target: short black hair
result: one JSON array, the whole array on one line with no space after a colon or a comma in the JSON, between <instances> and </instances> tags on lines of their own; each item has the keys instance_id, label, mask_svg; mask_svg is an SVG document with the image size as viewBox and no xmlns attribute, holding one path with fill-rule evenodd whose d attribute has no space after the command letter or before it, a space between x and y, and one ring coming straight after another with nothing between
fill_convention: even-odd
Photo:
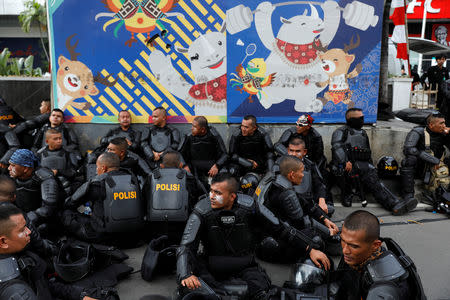
<instances>
[{"instance_id":1,"label":"short black hair","mask_svg":"<svg viewBox=\"0 0 450 300\"><path fill-rule=\"evenodd\" d=\"M51 112L57 112L61 113L64 118L64 113L61 109L57 108L55 108L51 110L53 111Z\"/></svg>"},{"instance_id":2,"label":"short black hair","mask_svg":"<svg viewBox=\"0 0 450 300\"><path fill-rule=\"evenodd\" d=\"M297 146L299 145L303 145L303 147L306 147L305 141L302 139L298 137L294 137L289 140L288 145L293 145Z\"/></svg>"},{"instance_id":3,"label":"short black hair","mask_svg":"<svg viewBox=\"0 0 450 300\"><path fill-rule=\"evenodd\" d=\"M355 231L364 230L366 234L365 237L365 242L370 243L380 238L380 224L378 218L370 212L363 210L358 210L353 212L345 218L343 225L345 228L351 231Z\"/></svg>"},{"instance_id":4,"label":"short black hair","mask_svg":"<svg viewBox=\"0 0 450 300\"><path fill-rule=\"evenodd\" d=\"M118 156L114 153L108 152L104 152L106 153L103 153L99 156L98 161L99 161L107 167L110 168L119 168L120 166L120 160Z\"/></svg>"},{"instance_id":5,"label":"short black hair","mask_svg":"<svg viewBox=\"0 0 450 300\"><path fill-rule=\"evenodd\" d=\"M58 130L54 128L49 128L45 133L45 139L47 139L50 135L54 134L58 134L62 135L62 133Z\"/></svg>"},{"instance_id":6,"label":"short black hair","mask_svg":"<svg viewBox=\"0 0 450 300\"><path fill-rule=\"evenodd\" d=\"M9 177L5 175L0 175L0 202L8 202L12 201L16 191L16 185L14 180Z\"/></svg>"},{"instance_id":7,"label":"short black hair","mask_svg":"<svg viewBox=\"0 0 450 300\"><path fill-rule=\"evenodd\" d=\"M436 60L439 59L447 59L447 56L445 54L441 54L436 56Z\"/></svg>"},{"instance_id":8,"label":"short black hair","mask_svg":"<svg viewBox=\"0 0 450 300\"><path fill-rule=\"evenodd\" d=\"M443 114L439 113L432 113L428 115L426 119L426 125L429 125L436 119L444 118L445 120L445 116Z\"/></svg>"},{"instance_id":9,"label":"short black hair","mask_svg":"<svg viewBox=\"0 0 450 300\"><path fill-rule=\"evenodd\" d=\"M253 115L247 115L242 119L249 121L247 120L251 120L253 125L256 126L257 124L257 120L255 116Z\"/></svg>"},{"instance_id":10,"label":"short black hair","mask_svg":"<svg viewBox=\"0 0 450 300\"><path fill-rule=\"evenodd\" d=\"M357 111L361 111L362 113L362 109L361 108L357 108L353 107L355 108L351 108L347 110L345 114L345 115L346 120L349 113Z\"/></svg>"},{"instance_id":11,"label":"short black hair","mask_svg":"<svg viewBox=\"0 0 450 300\"><path fill-rule=\"evenodd\" d=\"M47 99L44 99L40 102L44 102L50 105L51 103L50 99L46 98Z\"/></svg>"},{"instance_id":12,"label":"short black hair","mask_svg":"<svg viewBox=\"0 0 450 300\"><path fill-rule=\"evenodd\" d=\"M23 213L19 208L14 205L10 203L5 203L1 205L0 206L0 235L8 237L15 225L10 219L11 216L18 215L20 214L23 215Z\"/></svg>"},{"instance_id":13,"label":"short black hair","mask_svg":"<svg viewBox=\"0 0 450 300\"><path fill-rule=\"evenodd\" d=\"M285 177L287 177L289 173L293 171L295 172L301 169L303 165L303 162L298 158L294 156L286 155L287 156L283 156L281 160L279 165L280 170L280 174L284 176Z\"/></svg>"},{"instance_id":14,"label":"short black hair","mask_svg":"<svg viewBox=\"0 0 450 300\"><path fill-rule=\"evenodd\" d=\"M180 155L178 152L171 150L172 151L168 151L163 155L162 160L162 164L163 164L165 168L179 168L181 162Z\"/></svg>"},{"instance_id":15,"label":"short black hair","mask_svg":"<svg viewBox=\"0 0 450 300\"><path fill-rule=\"evenodd\" d=\"M129 111L127 110L123 110L119 111L119 114L117 115L120 115L120 113L125 112L131 115Z\"/></svg>"},{"instance_id":16,"label":"short black hair","mask_svg":"<svg viewBox=\"0 0 450 300\"><path fill-rule=\"evenodd\" d=\"M161 110L163 112L164 116L167 116L167 112L165 108L161 106L157 107L152 111L158 110Z\"/></svg>"},{"instance_id":17,"label":"short black hair","mask_svg":"<svg viewBox=\"0 0 450 300\"><path fill-rule=\"evenodd\" d=\"M211 185L215 184L216 183L227 182L228 191L231 193L237 193L239 189L239 185L237 180L234 176L229 173L225 172L221 173L219 173L215 176L212 178Z\"/></svg>"},{"instance_id":18,"label":"short black hair","mask_svg":"<svg viewBox=\"0 0 450 300\"><path fill-rule=\"evenodd\" d=\"M127 150L128 146L128 142L127 142L126 138L122 137L117 137L110 140L110 143L119 147L121 151L122 150Z\"/></svg>"},{"instance_id":19,"label":"short black hair","mask_svg":"<svg viewBox=\"0 0 450 300\"><path fill-rule=\"evenodd\" d=\"M199 127L207 129L208 125L208 123L207 119L203 116L198 116L193 119L198 123Z\"/></svg>"}]
</instances>

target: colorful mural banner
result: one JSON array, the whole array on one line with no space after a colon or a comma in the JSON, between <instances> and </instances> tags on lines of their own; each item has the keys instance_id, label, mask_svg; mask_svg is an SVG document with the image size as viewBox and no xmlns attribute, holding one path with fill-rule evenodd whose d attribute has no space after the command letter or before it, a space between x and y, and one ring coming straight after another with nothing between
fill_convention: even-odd
<instances>
[{"instance_id":1,"label":"colorful mural banner","mask_svg":"<svg viewBox=\"0 0 450 300\"><path fill-rule=\"evenodd\" d=\"M363 108L367 122L375 122L377 110L382 11L384 0L340 1L267 1L207 0L104 0L88 1L66 0L48 0L48 6L54 105L64 110L70 122L97 123L116 122L119 110L130 110L134 123L151 123L151 111L160 105L166 108L173 122L189 122L197 115L206 115L210 122L239 122L245 114L255 114L260 122L293 122L301 112L312 112L317 122L342 123L344 110L352 106Z\"/></svg>"}]
</instances>

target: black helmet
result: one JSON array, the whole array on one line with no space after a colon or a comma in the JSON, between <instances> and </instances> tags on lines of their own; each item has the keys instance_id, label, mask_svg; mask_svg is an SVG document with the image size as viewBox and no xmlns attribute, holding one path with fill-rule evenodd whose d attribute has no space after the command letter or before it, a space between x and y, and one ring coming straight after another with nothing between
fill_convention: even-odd
<instances>
[{"instance_id":1,"label":"black helmet","mask_svg":"<svg viewBox=\"0 0 450 300\"><path fill-rule=\"evenodd\" d=\"M240 183L240 189L242 193L252 196L254 193L257 187L260 180L260 176L255 173L251 172L246 174L241 178Z\"/></svg>"},{"instance_id":2,"label":"black helmet","mask_svg":"<svg viewBox=\"0 0 450 300\"><path fill-rule=\"evenodd\" d=\"M389 156L384 156L379 159L377 166L378 174L380 178L383 178L395 176L397 173L399 166L397 162L393 157Z\"/></svg>"},{"instance_id":3,"label":"black helmet","mask_svg":"<svg viewBox=\"0 0 450 300\"><path fill-rule=\"evenodd\" d=\"M66 241L61 247L57 257L55 257L53 262L56 273L66 282L71 282L79 280L85 276L90 273L93 262L93 250L90 244L79 241L75 241L71 242Z\"/></svg>"},{"instance_id":4,"label":"black helmet","mask_svg":"<svg viewBox=\"0 0 450 300\"><path fill-rule=\"evenodd\" d=\"M324 283L326 274L325 271L315 266L315 265L310 259L306 259L303 263L297 263L292 266L289 281L285 282L285 286L289 288L298 289L301 291L307 292L315 287Z\"/></svg>"}]
</instances>

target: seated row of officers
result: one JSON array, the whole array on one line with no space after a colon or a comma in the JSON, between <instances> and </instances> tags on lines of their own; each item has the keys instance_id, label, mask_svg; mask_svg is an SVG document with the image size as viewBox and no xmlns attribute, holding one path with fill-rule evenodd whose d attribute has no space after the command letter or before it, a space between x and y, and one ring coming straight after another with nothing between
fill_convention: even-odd
<instances>
[{"instance_id":1,"label":"seated row of officers","mask_svg":"<svg viewBox=\"0 0 450 300\"><path fill-rule=\"evenodd\" d=\"M49 122L35 132L32 150L20 149L7 153L9 174L15 181L15 204L26 213L27 219L42 235L51 238L61 235L61 228L83 241L112 243L138 235L147 222L155 235L166 234L177 244L181 241L177 254L178 278L182 286L192 289L207 287L217 293L224 289L223 281L235 276L246 282L246 292L251 299L267 299L270 281L254 259L255 244L259 256L270 261L293 262L307 258L318 268L330 269L330 261L325 254L339 254L339 228L329 219L334 209L329 188L334 180L341 185L343 204L350 206L346 181L352 172L361 174L361 181L383 206L396 214L402 214L415 208L417 202L413 197L397 198L379 181L371 160L369 141L363 128L364 118L361 109L351 109L346 113L347 125L335 131L332 138L333 160L329 166L323 154L323 142L317 131L311 127L313 119L307 115L300 117L295 128L286 131L274 148L268 134L256 124L255 116L245 116L241 126L231 135L228 156L222 139L215 129L209 126L205 117L196 117L192 123L192 134L182 140L177 130L167 126L165 108L156 108L153 113L153 126L144 134L132 127L130 113L122 110L119 115L119 127L110 131L101 141L101 145L88 155L84 167L75 136L63 123L63 112L55 108L50 114ZM13 151L11 140L29 131L43 119L31 120L17 125L10 136L4 135ZM407 276L397 277L387 273L399 270L383 269L387 278L404 281ZM370 284L354 294L365 297L371 288ZM377 241L375 250L381 253L378 235L374 234L371 242ZM204 256L197 256L198 244L202 240ZM348 229L368 231L365 224ZM391 292L407 294L400 285ZM350 246L345 263L352 265ZM282 156L274 161L273 149ZM236 178L242 177L240 187Z\"/></svg>"}]
</instances>

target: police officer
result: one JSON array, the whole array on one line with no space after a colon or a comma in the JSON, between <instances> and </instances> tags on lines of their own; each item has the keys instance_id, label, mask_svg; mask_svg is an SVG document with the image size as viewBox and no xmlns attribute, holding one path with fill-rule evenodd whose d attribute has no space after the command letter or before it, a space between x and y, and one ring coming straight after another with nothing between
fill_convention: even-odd
<instances>
[{"instance_id":1,"label":"police officer","mask_svg":"<svg viewBox=\"0 0 450 300\"><path fill-rule=\"evenodd\" d=\"M233 277L243 280L247 286L248 299L268 299L267 292L270 286L270 280L255 260L254 256L255 238L255 230L262 227L276 235L281 239L288 241L300 251L309 255L316 265L322 264L325 268L329 269L329 261L323 253L315 249L315 243L298 231L277 219L271 212L247 195L237 194L238 186L236 179L227 173L220 173L212 179L209 197L199 201L189 218L177 254L177 270L178 280L182 286L192 290L204 290L208 287L214 289L216 293L227 288L223 282ZM198 244L202 241L204 256L200 257L196 256Z\"/></svg>"},{"instance_id":2,"label":"police officer","mask_svg":"<svg viewBox=\"0 0 450 300\"><path fill-rule=\"evenodd\" d=\"M305 114L300 116L296 122L296 126L290 128L283 132L278 142L274 146L275 151L280 155L288 155L288 149L289 141L295 137L301 138L306 143L306 149L310 150L306 157L318 165L321 170L326 167L326 159L324 153L324 147L322 137L318 131L311 126L314 120L309 114Z\"/></svg>"},{"instance_id":3,"label":"police officer","mask_svg":"<svg viewBox=\"0 0 450 300\"><path fill-rule=\"evenodd\" d=\"M48 129L53 128L61 132L63 136L63 144L67 151L73 151L78 152L79 145L77 136L75 135L73 131L64 124L64 114L62 110L54 108L51 113L48 122L41 127L38 131L35 137L32 149L35 153L41 148L45 146L45 133Z\"/></svg>"},{"instance_id":4,"label":"police officer","mask_svg":"<svg viewBox=\"0 0 450 300\"><path fill-rule=\"evenodd\" d=\"M29 149L17 149L11 157L9 163L9 171L10 177L14 179L16 184L16 195L17 193L16 205L26 213L29 220L36 226L43 224L53 223L57 220L55 218L57 211L60 193L57 181L55 179L53 172L47 168L37 168L37 158Z\"/></svg>"},{"instance_id":5,"label":"police officer","mask_svg":"<svg viewBox=\"0 0 450 300\"><path fill-rule=\"evenodd\" d=\"M13 130L17 123L23 121L23 118L16 113L10 106L9 107L1 96L0 99L0 167L0 171L7 171L6 170L10 156L20 147L20 142L17 136Z\"/></svg>"},{"instance_id":6,"label":"police officer","mask_svg":"<svg viewBox=\"0 0 450 300\"><path fill-rule=\"evenodd\" d=\"M151 169L154 169L159 166L160 160L165 152L169 150L177 150L181 141L180 134L178 130L167 125L167 113L164 107L158 107L153 110L152 117L153 123L148 130L149 131L143 133L141 146L147 161Z\"/></svg>"},{"instance_id":7,"label":"police officer","mask_svg":"<svg viewBox=\"0 0 450 300\"><path fill-rule=\"evenodd\" d=\"M396 243L390 239L380 239L380 225L377 217L367 211L359 210L347 216L342 227L341 242L343 253L338 269L338 282L340 286L337 300L355 300L396 299L400 300L413 299L425 299L421 283L413 262L401 249ZM388 249L382 246L382 240L386 243Z\"/></svg>"},{"instance_id":8,"label":"police officer","mask_svg":"<svg viewBox=\"0 0 450 300\"><path fill-rule=\"evenodd\" d=\"M434 90L438 89L438 92L436 100L436 107L439 109L443 108L443 103L445 99L445 95L442 88L443 83L448 79L450 79L450 74L448 69L444 65L447 59L445 55L441 54L436 57L437 65L430 67L425 74L422 75L421 81L424 85L427 78L428 80L428 87ZM447 106L446 109L450 109Z\"/></svg>"},{"instance_id":9,"label":"police officer","mask_svg":"<svg viewBox=\"0 0 450 300\"><path fill-rule=\"evenodd\" d=\"M241 176L248 172L254 172L259 174L263 174L272 169L273 163L273 145L269 135L264 129L257 125L256 117L252 115L247 115L242 120L240 128L236 128L232 134L229 143L229 151L231 162L229 168L231 173L237 176Z\"/></svg>"},{"instance_id":10,"label":"police officer","mask_svg":"<svg viewBox=\"0 0 450 300\"><path fill-rule=\"evenodd\" d=\"M120 161L120 167L123 168L128 169L135 175L141 178L143 183L147 177L151 175L151 171L148 165L140 156L135 153L128 150L128 143L125 137L118 137L111 140L106 149L107 152L115 153L119 157Z\"/></svg>"},{"instance_id":11,"label":"police officer","mask_svg":"<svg viewBox=\"0 0 450 300\"><path fill-rule=\"evenodd\" d=\"M155 235L167 235L172 242L178 244L181 238L182 233L190 212L197 202L199 197L206 191L199 181L194 178L191 173L183 170L179 152L169 151L163 156L160 168L156 168L152 173L149 179L149 183L144 192L147 204L147 218L150 223L151 229Z\"/></svg>"},{"instance_id":12,"label":"police officer","mask_svg":"<svg viewBox=\"0 0 450 300\"><path fill-rule=\"evenodd\" d=\"M119 126L108 131L108 133L101 139L99 148L96 149L97 156L104 152L111 140L115 138L121 137L125 138L128 145L128 149L136 153L140 150L141 140L141 132L132 126L132 121L131 114L126 110L120 111L118 116Z\"/></svg>"},{"instance_id":13,"label":"police officer","mask_svg":"<svg viewBox=\"0 0 450 300\"><path fill-rule=\"evenodd\" d=\"M130 234L141 228L143 224L143 211L144 207L140 193L139 184L136 177L129 171L125 169L119 169L120 165L120 160L116 154L105 152L97 160L97 176L80 186L74 194L65 201L65 207L68 209L63 212L62 221L67 230L81 240L98 242L113 239L118 240L116 234ZM83 204L85 205L84 213L79 213L76 209ZM87 205L92 211L86 210Z\"/></svg>"},{"instance_id":14,"label":"police officer","mask_svg":"<svg viewBox=\"0 0 450 300\"><path fill-rule=\"evenodd\" d=\"M30 249L43 257L49 258L55 254L57 250L51 241L42 238L39 232L35 229L34 225L30 223L28 219L24 215L26 222L26 226L31 230L29 247L26 249ZM15 205L16 195L16 186L14 181L10 178L4 175L0 175L0 205L9 204Z\"/></svg>"},{"instance_id":15,"label":"police officer","mask_svg":"<svg viewBox=\"0 0 450 300\"><path fill-rule=\"evenodd\" d=\"M417 201L413 199L406 201L401 200L394 196L384 185L380 183L376 170L372 163L370 144L367 134L362 127L364 123L364 115L361 109L357 108L352 108L347 110L346 115L346 125L339 128L334 131L332 137L332 169L335 174L337 182L341 190L341 201L344 206L351 206L351 202L352 196L350 192L351 185L350 184L351 176L359 179L364 188L371 192L377 201L386 209L391 211L395 215L401 215L414 209L417 205Z\"/></svg>"},{"instance_id":16,"label":"police officer","mask_svg":"<svg viewBox=\"0 0 450 300\"><path fill-rule=\"evenodd\" d=\"M47 145L36 152L42 166L51 170L59 181L67 196L72 194L72 186L77 186L74 182L81 162L81 157L78 153L66 151L62 144L62 133L54 128L49 128L45 134L45 141Z\"/></svg>"},{"instance_id":17,"label":"police officer","mask_svg":"<svg viewBox=\"0 0 450 300\"><path fill-rule=\"evenodd\" d=\"M191 134L186 137L180 151L188 166L190 172L199 177L199 178L204 183L208 182L204 179L208 177L214 177L224 165L227 160L227 155L223 139L214 127L208 126L208 120L203 116L196 116L192 122Z\"/></svg>"},{"instance_id":18,"label":"police officer","mask_svg":"<svg viewBox=\"0 0 450 300\"><path fill-rule=\"evenodd\" d=\"M402 190L405 201L409 201L409 199L414 199L414 181L415 175L422 176L426 164L432 167L438 166L446 147L450 148L450 143L449 128L446 127L444 116L441 114L430 114L426 120L426 126L418 126L412 129L408 134L405 140L403 151L405 156L401 163L400 173L402 182ZM426 135L429 135L429 146L426 145Z\"/></svg>"}]
</instances>

